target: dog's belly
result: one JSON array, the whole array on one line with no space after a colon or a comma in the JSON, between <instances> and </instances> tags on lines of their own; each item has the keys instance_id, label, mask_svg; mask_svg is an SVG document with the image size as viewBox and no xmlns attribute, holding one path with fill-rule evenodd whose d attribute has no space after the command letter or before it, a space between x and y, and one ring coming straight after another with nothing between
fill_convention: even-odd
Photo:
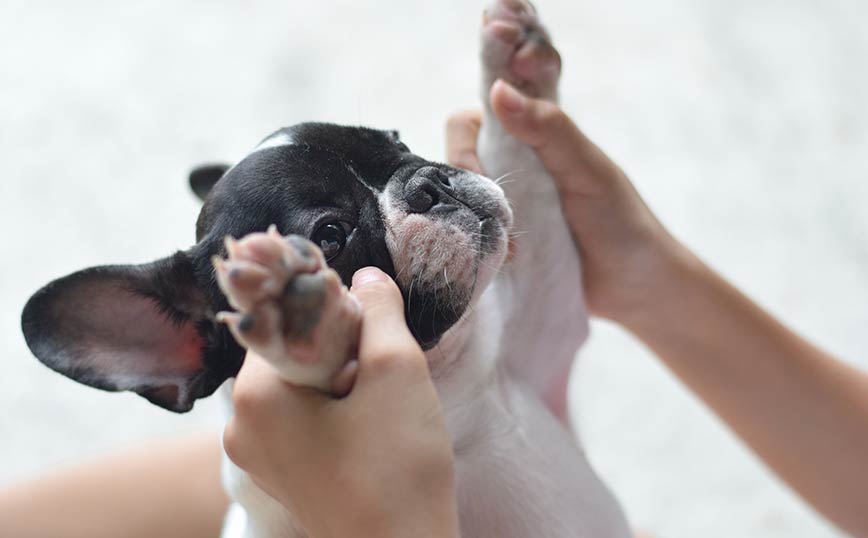
<instances>
[{"instance_id":1,"label":"dog's belly","mask_svg":"<svg viewBox=\"0 0 868 538\"><path fill-rule=\"evenodd\" d=\"M478 400L481 430L468 445L456 447L456 473L462 538L478 538L494 536L509 538L522 538L531 536L586 538L628 538L631 534L620 507L592 469L576 439L550 413L533 393L516 383L507 381L492 389Z\"/></svg>"}]
</instances>

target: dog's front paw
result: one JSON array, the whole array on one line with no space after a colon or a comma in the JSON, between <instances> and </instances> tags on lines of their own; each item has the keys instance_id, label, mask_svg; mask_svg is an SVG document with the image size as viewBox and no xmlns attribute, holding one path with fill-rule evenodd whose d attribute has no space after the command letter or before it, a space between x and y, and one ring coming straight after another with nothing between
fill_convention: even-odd
<instances>
[{"instance_id":1,"label":"dog's front paw","mask_svg":"<svg viewBox=\"0 0 868 538\"><path fill-rule=\"evenodd\" d=\"M310 386L329 391L334 389L335 377L356 351L361 317L360 305L348 292L336 272L327 266L321 250L311 242L299 236L281 236L273 225L266 233L253 233L239 240L226 238L227 260L216 256L213 260L218 284L236 312L220 312L217 320L225 323L240 344L268 360L286 380L298 385Z\"/></svg>"},{"instance_id":2,"label":"dog's front paw","mask_svg":"<svg viewBox=\"0 0 868 538\"><path fill-rule=\"evenodd\" d=\"M549 34L540 22L536 10L527 0L496 0L487 8L483 17L482 34L483 101L488 102L488 91L496 79L502 78L528 95L555 101L557 97L557 86L561 70L561 60L558 52L552 44Z\"/></svg>"}]
</instances>

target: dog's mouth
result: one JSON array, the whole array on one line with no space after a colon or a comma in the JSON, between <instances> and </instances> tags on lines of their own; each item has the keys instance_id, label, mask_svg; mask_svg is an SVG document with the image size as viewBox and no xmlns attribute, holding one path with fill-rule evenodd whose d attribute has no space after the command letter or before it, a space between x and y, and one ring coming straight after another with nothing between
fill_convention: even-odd
<instances>
[{"instance_id":1,"label":"dog's mouth","mask_svg":"<svg viewBox=\"0 0 868 538\"><path fill-rule=\"evenodd\" d=\"M457 203L422 213L407 210L398 202L389 200L383 209L386 222L386 240L395 268L396 280L403 292L408 325L423 349L433 348L445 332L459 320L487 286L506 258L512 215L502 191L490 180L464 172L460 178L452 181L453 191L448 194Z\"/></svg>"},{"instance_id":2,"label":"dog's mouth","mask_svg":"<svg viewBox=\"0 0 868 538\"><path fill-rule=\"evenodd\" d=\"M411 276L402 287L408 325L423 349L427 351L437 345L442 335L458 322L488 283L499 264L498 259L506 256L492 256L507 248L505 239L500 240L502 227L494 217L486 217L479 221L477 232L469 233L465 236L475 241L469 245L456 234L443 236L430 248L431 255L418 266L424 269L415 273L411 270ZM399 274L403 268L395 266Z\"/></svg>"}]
</instances>

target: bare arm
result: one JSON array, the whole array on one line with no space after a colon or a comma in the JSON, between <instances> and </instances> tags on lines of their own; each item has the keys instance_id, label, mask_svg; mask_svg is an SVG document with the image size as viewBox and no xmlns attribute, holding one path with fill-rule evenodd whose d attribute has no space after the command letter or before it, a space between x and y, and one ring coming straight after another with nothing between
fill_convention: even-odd
<instances>
[{"instance_id":1,"label":"bare arm","mask_svg":"<svg viewBox=\"0 0 868 538\"><path fill-rule=\"evenodd\" d=\"M217 434L197 434L180 439L155 442L119 455L79 465L37 480L0 491L0 527L3 535L19 538L148 538L158 536L162 538L216 538L219 534L223 516L228 503L220 483L221 449Z\"/></svg>"},{"instance_id":2,"label":"bare arm","mask_svg":"<svg viewBox=\"0 0 868 538\"><path fill-rule=\"evenodd\" d=\"M624 320L627 327L650 347L679 378L699 395L769 466L813 506L844 529L858 536L868 535L868 514L864 505L868 490L868 375L833 358L789 330L703 264L690 258L675 266L666 282L659 282L663 298L640 315Z\"/></svg>"},{"instance_id":3,"label":"bare arm","mask_svg":"<svg viewBox=\"0 0 868 538\"><path fill-rule=\"evenodd\" d=\"M868 537L868 515L864 501L868 492L868 376L822 352L779 323L699 261L665 230L645 205L624 173L552 103L523 97L504 83L492 87L491 104L505 128L534 149L558 184L564 213L583 258L584 283L590 310L597 315L619 322L645 342L683 382L701 397L774 471L825 516L850 533ZM449 158L460 165L479 166L473 157L480 116L464 112L450 123L448 133Z\"/></svg>"}]
</instances>

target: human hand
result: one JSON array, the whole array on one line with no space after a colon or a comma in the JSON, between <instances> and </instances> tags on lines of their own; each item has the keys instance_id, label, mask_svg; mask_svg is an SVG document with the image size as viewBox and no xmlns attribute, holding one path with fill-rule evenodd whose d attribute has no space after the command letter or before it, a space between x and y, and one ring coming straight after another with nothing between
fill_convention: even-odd
<instances>
[{"instance_id":1,"label":"human hand","mask_svg":"<svg viewBox=\"0 0 868 538\"><path fill-rule=\"evenodd\" d=\"M653 306L674 282L674 269L693 262L693 256L669 234L645 204L623 171L583 134L569 117L555 104L549 101L526 97L504 81L498 80L492 87L490 94L491 108L506 131L522 142L533 148L558 187L564 214L582 256L584 285L589 309L593 314L627 324L634 318L653 311ZM447 142L448 160L453 165L484 172L476 155L476 144L482 120L480 112L470 111L453 115L447 125Z\"/></svg>"},{"instance_id":2,"label":"human hand","mask_svg":"<svg viewBox=\"0 0 868 538\"><path fill-rule=\"evenodd\" d=\"M318 391L293 386L283 381L266 361L250 352L235 382L233 397L235 412L224 433L224 447L231 460L247 472L260 487L291 511L311 537L347 536L456 536L457 530L452 449L440 403L430 378L425 356L407 328L401 295L396 285L380 270L366 267L354 275L351 292L362 303L363 313L357 377L350 394L342 399L334 399Z\"/></svg>"}]
</instances>

